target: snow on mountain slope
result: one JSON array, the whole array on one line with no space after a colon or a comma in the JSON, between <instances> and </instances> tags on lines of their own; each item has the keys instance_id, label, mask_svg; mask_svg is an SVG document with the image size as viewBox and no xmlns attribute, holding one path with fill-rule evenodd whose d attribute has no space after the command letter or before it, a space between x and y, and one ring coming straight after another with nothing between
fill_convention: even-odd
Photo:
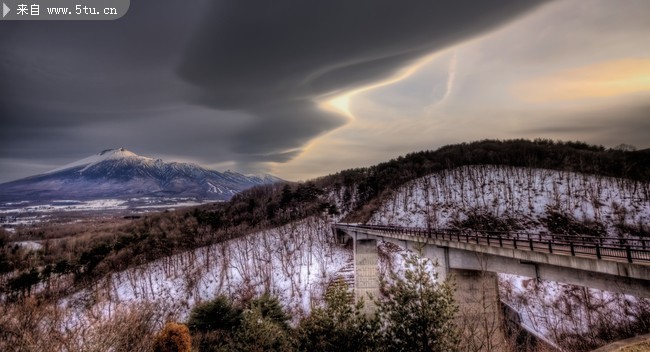
<instances>
[{"instance_id":1,"label":"snow on mountain slope","mask_svg":"<svg viewBox=\"0 0 650 352\"><path fill-rule=\"evenodd\" d=\"M154 159L137 155L123 148L105 150L99 153L38 175L0 185L0 201L28 200L37 201L63 199L73 199L77 200L111 198L140 197L189 197L212 200L227 200L237 193L256 185L268 184L281 181L278 178L268 175L262 177L245 175L230 171L222 173L206 169L194 164L174 162L165 162L160 159Z\"/></svg>"},{"instance_id":2,"label":"snow on mountain slope","mask_svg":"<svg viewBox=\"0 0 650 352\"><path fill-rule=\"evenodd\" d=\"M496 166L467 166L430 175L413 181L401 187L383 202L378 211L373 214L370 223L377 224L441 228L468 225L467 220L475 214L482 214L477 220L501 219L516 230L537 233L556 233L570 225L583 230L598 231L603 235L628 237L648 234L650 230L650 183L562 171ZM524 324L549 339L561 345L567 334L580 334L597 328L598 319L607 319L610 324L624 324L630 320L633 312L637 313L649 307L650 302L626 295L552 282L538 281L533 278L499 274L501 299L519 312Z\"/></svg>"},{"instance_id":3,"label":"snow on mountain slope","mask_svg":"<svg viewBox=\"0 0 650 352\"><path fill-rule=\"evenodd\" d=\"M650 184L621 179L553 170L489 166L469 166L440 172L408 183L395 192L372 217L369 223L440 228L448 228L465 220L473 213L488 214L496 218L513 219L521 230L532 232L550 232L548 218L554 214L563 214L578 223L602 225L607 234L612 236L629 235L630 231L647 229L650 219Z\"/></svg>"},{"instance_id":4,"label":"snow on mountain slope","mask_svg":"<svg viewBox=\"0 0 650 352\"><path fill-rule=\"evenodd\" d=\"M280 182L284 181L284 180L272 175L264 173L259 173L261 174L246 174L245 176L250 178L253 179L259 180L260 183L268 184L273 183Z\"/></svg>"},{"instance_id":5,"label":"snow on mountain slope","mask_svg":"<svg viewBox=\"0 0 650 352\"><path fill-rule=\"evenodd\" d=\"M148 162L154 162L154 159L140 156L123 148L119 148L115 149L108 149L91 156L65 165L44 173L49 174L58 172L69 169L77 168L82 166L85 167L79 171L82 172L89 167L98 163L108 160L130 159Z\"/></svg>"},{"instance_id":6,"label":"snow on mountain slope","mask_svg":"<svg viewBox=\"0 0 650 352\"><path fill-rule=\"evenodd\" d=\"M76 321L84 320L87 315L109 314L118 306L146 303L157 303L160 307L162 316L173 316L182 321L186 319L190 310L196 303L214 298L221 293L233 298L257 295L267 291L277 297L296 317L310 310L311 302L320 300L325 288L340 269L351 263L352 253L333 243L330 224L322 219L309 218L299 222L236 239L168 257L134 268L111 274L90 289L86 289L65 300L61 303L77 311ZM81 302L92 302L90 311L87 304Z\"/></svg>"}]
</instances>

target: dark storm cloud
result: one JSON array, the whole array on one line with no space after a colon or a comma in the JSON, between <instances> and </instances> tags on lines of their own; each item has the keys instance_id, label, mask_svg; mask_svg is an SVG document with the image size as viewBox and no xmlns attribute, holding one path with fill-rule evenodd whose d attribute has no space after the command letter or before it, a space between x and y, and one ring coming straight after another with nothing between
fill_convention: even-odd
<instances>
[{"instance_id":1,"label":"dark storm cloud","mask_svg":"<svg viewBox=\"0 0 650 352\"><path fill-rule=\"evenodd\" d=\"M161 109L178 106L187 105L183 96L190 87L177 78L173 71L199 16L200 8L150 0L139 0L132 3L129 13L119 21L103 22L4 22L0 23L0 152L0 170L13 169L17 158L30 165L41 165L45 168L77 159L106 148L116 146L121 136L127 135L139 121L159 115ZM139 141L162 130L160 125L153 123L145 128L139 127L140 136L127 141L126 146L137 147ZM158 142L147 146L155 153L163 143ZM24 171L23 176L46 170L36 168ZM9 180L2 172L0 182Z\"/></svg>"},{"instance_id":2,"label":"dark storm cloud","mask_svg":"<svg viewBox=\"0 0 650 352\"><path fill-rule=\"evenodd\" d=\"M372 81L429 52L497 25L542 1L501 0L488 2L469 0L424 0L401 2L390 0L357 1L335 0L317 2L284 0L259 2L237 1L218 1L213 4L180 69L181 75L194 84L203 88L213 103L222 106L238 107L315 96L361 83Z\"/></svg>"},{"instance_id":3,"label":"dark storm cloud","mask_svg":"<svg viewBox=\"0 0 650 352\"><path fill-rule=\"evenodd\" d=\"M401 2L390 0L359 1L335 0L317 2L284 0L256 2L242 1L220 1L212 4L201 27L179 69L181 76L202 90L194 97L196 102L217 108L247 110L257 117L258 121L241 134L242 138L234 149L250 156L261 156L260 162L275 154L298 148L311 138L344 123L342 117L315 110L314 99L380 79L428 53L498 25L541 2L512 0L493 1L453 0L432 1L428 0Z\"/></svg>"},{"instance_id":4,"label":"dark storm cloud","mask_svg":"<svg viewBox=\"0 0 650 352\"><path fill-rule=\"evenodd\" d=\"M14 167L16 158L38 165L83 157L92 152L120 144L146 154L184 155L206 163L233 161L247 164L272 161L284 162L295 157L309 140L344 123L341 117L319 110L313 99L383 78L425 54L503 23L543 1L501 0L497 1L449 0L438 1L424 0L401 2L390 0L356 1L331 0L325 1L197 1L183 3L148 0L133 0L128 15L115 22L2 22L0 40L0 158L0 170ZM0 174L0 181L7 181L7 176Z\"/></svg>"},{"instance_id":5,"label":"dark storm cloud","mask_svg":"<svg viewBox=\"0 0 650 352\"><path fill-rule=\"evenodd\" d=\"M254 122L254 128L247 128L239 134L238 142L233 149L243 154L254 154L258 152L270 151L275 149L282 150L290 150L305 143L314 136L320 134L336 127L338 120L330 118L329 114L317 108L314 103L305 101L289 102L275 106L270 106L250 109L254 115L264 117ZM292 136L285 139L277 139L281 135ZM258 130L265 131L259 135Z\"/></svg>"}]
</instances>

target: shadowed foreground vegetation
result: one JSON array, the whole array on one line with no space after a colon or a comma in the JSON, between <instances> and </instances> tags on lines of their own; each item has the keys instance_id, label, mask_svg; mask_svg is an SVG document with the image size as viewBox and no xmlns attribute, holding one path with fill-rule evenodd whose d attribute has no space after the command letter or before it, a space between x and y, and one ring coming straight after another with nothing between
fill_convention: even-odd
<instances>
[{"instance_id":1,"label":"shadowed foreground vegetation","mask_svg":"<svg viewBox=\"0 0 650 352\"><path fill-rule=\"evenodd\" d=\"M285 312L276 298L265 295L246 301L233 302L223 295L198 305L192 310L187 324L193 335L194 346L200 351L312 351L316 352L335 351L442 351L458 350L459 341L454 319L458 309L453 300L453 289L450 282L436 283L436 275L429 270L425 262L412 255L406 261L404 276L392 275L393 284L383 284L387 298L375 300L378 310L376 315L366 315L363 311L363 300L354 305L353 294L345 284L338 282L331 286L324 298L324 304L313 308L311 314L300 319L294 327L290 323L292 317Z\"/></svg>"}]
</instances>

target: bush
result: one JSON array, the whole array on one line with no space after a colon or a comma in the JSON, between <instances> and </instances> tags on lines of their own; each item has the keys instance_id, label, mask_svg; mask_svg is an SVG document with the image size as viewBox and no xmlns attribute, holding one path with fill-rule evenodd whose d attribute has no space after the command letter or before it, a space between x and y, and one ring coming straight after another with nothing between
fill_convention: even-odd
<instances>
[{"instance_id":1,"label":"bush","mask_svg":"<svg viewBox=\"0 0 650 352\"><path fill-rule=\"evenodd\" d=\"M290 316L284 311L277 298L265 294L247 302L234 304L222 295L209 302L198 305L192 310L188 324L193 333L194 342L199 351L294 351L294 341L289 324Z\"/></svg>"},{"instance_id":2,"label":"bush","mask_svg":"<svg viewBox=\"0 0 650 352\"><path fill-rule=\"evenodd\" d=\"M188 323L189 328L193 334L195 345L202 351L221 351L223 346L228 346L232 341L234 331L240 326L242 317L242 310L240 307L233 305L227 297L221 295L213 300L198 305L191 311Z\"/></svg>"},{"instance_id":3,"label":"bush","mask_svg":"<svg viewBox=\"0 0 650 352\"><path fill-rule=\"evenodd\" d=\"M166 324L161 332L155 337L154 344L154 352L187 352L191 351L191 339L188 327L185 325L171 322Z\"/></svg>"},{"instance_id":4,"label":"bush","mask_svg":"<svg viewBox=\"0 0 650 352\"><path fill-rule=\"evenodd\" d=\"M249 309L258 311L262 318L267 319L284 329L289 329L288 322L291 318L283 309L278 299L267 294L261 296L250 301L247 305Z\"/></svg>"},{"instance_id":5,"label":"bush","mask_svg":"<svg viewBox=\"0 0 650 352\"><path fill-rule=\"evenodd\" d=\"M473 209L468 212L466 220L452 220L451 225L452 227L460 230L465 229L469 229L480 232L507 232L521 230L522 226L517 223L517 219L507 215L499 217L497 217L481 209Z\"/></svg>"},{"instance_id":6,"label":"bush","mask_svg":"<svg viewBox=\"0 0 650 352\"><path fill-rule=\"evenodd\" d=\"M606 230L603 224L597 223L582 223L569 214L561 213L550 207L547 211L547 216L541 219L551 233L558 235L567 235L566 239L569 240L573 237L589 236L600 237L606 235Z\"/></svg>"},{"instance_id":7,"label":"bush","mask_svg":"<svg viewBox=\"0 0 650 352\"><path fill-rule=\"evenodd\" d=\"M209 332L219 330L231 331L240 325L241 320L242 310L234 305L225 296L221 295L211 301L207 302L198 305L191 311L188 325L191 331L196 332Z\"/></svg>"},{"instance_id":8,"label":"bush","mask_svg":"<svg viewBox=\"0 0 650 352\"><path fill-rule=\"evenodd\" d=\"M274 321L269 317L265 317L259 307L255 307L244 311L241 325L236 331L234 335L234 340L231 346L227 350L256 352L273 351L295 351L294 340L289 329Z\"/></svg>"}]
</instances>

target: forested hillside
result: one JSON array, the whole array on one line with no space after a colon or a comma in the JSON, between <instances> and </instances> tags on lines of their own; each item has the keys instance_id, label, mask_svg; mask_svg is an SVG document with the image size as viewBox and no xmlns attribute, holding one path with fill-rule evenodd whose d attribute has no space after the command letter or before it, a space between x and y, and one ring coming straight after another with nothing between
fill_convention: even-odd
<instances>
[{"instance_id":1,"label":"forested hillside","mask_svg":"<svg viewBox=\"0 0 650 352\"><path fill-rule=\"evenodd\" d=\"M434 151L416 152L372 167L346 170L304 183L293 183L259 186L236 195L229 202L206 205L194 209L162 213L122 225L111 223L90 229L86 226L53 226L35 229L28 227L20 229L14 236L0 235L0 241L10 237L14 240L47 240L44 247L36 252L13 245L2 245L0 251L0 273L8 273L0 278L0 286L9 297L30 293L33 286L51 281L53 277L65 277L73 286L66 284L62 294L67 294L76 287L88 285L108 273L155 260L159 258L271 228L316 215L326 215L338 220L357 222L368 222L384 201L391 199L399 187L411 181L432 173L468 165L497 165L566 171L621 178L644 182L650 181L650 150L633 151L628 148L607 149L578 142L555 142L548 140L519 140L501 141L488 140L447 146Z\"/></svg>"},{"instance_id":2,"label":"forested hillside","mask_svg":"<svg viewBox=\"0 0 650 352\"><path fill-rule=\"evenodd\" d=\"M146 216L142 219L21 228L14 234L0 233L0 283L5 319L0 324L6 329L15 329L31 322L10 317L43 316L64 340L59 324L79 333L87 325L101 330L105 324L119 324L148 317L147 329L160 328L164 316L184 320L194 305L220 294L228 295L237 301L248 302L264 292L277 297L289 313L306 318L315 303L317 307L335 277L344 278L349 263L349 252L335 245L328 226L335 221L359 221L385 224L469 228L479 231L532 231L583 235L648 236L650 151L632 151L628 148L608 149L577 143L514 140L510 141L485 141L443 147L437 150L414 153L372 167L348 170L303 183L291 183L256 187L235 196L231 201ZM80 345L96 344L97 335L87 335ZM20 244L15 240L28 240L39 245L36 250ZM520 292L512 292L512 301L521 300Z\"/></svg>"}]
</instances>

